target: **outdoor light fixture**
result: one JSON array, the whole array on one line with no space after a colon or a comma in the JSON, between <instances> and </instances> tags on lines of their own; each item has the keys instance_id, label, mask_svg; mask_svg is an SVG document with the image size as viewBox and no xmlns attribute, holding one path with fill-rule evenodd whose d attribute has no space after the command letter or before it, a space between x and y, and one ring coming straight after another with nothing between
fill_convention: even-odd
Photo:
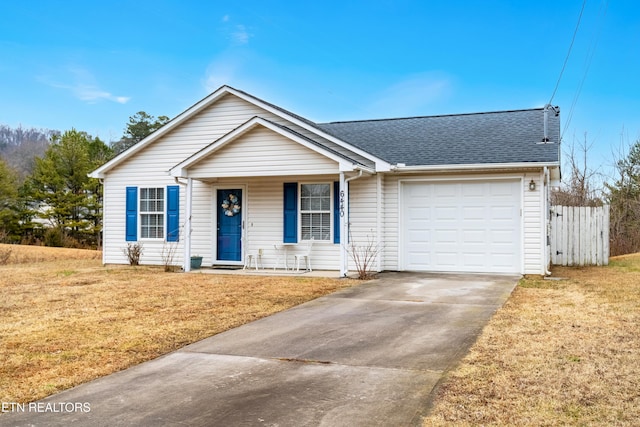
<instances>
[{"instance_id":1,"label":"outdoor light fixture","mask_svg":"<svg viewBox=\"0 0 640 427\"><path fill-rule=\"evenodd\" d=\"M531 180L529 184L529 190L531 191L535 191L536 189L536 182L535 184L534 180Z\"/></svg>"}]
</instances>

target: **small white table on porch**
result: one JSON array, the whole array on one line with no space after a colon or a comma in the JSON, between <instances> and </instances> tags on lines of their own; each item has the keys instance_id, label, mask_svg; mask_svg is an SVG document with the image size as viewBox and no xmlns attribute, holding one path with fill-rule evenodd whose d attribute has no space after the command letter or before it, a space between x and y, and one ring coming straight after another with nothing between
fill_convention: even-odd
<instances>
[{"instance_id":1,"label":"small white table on porch","mask_svg":"<svg viewBox=\"0 0 640 427\"><path fill-rule=\"evenodd\" d=\"M274 266L274 271L278 267L282 259L285 271L289 270L288 269L288 263L289 249L296 246L298 243L279 243L274 245L274 249L276 250L277 256L276 262Z\"/></svg>"}]
</instances>

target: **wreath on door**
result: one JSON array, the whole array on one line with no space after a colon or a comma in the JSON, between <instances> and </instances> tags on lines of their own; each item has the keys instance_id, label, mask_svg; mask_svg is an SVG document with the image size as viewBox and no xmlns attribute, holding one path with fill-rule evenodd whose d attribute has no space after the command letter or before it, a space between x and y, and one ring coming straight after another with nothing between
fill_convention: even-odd
<instances>
[{"instance_id":1,"label":"wreath on door","mask_svg":"<svg viewBox=\"0 0 640 427\"><path fill-rule=\"evenodd\" d=\"M222 203L221 206L226 216L233 216L239 213L241 209L238 198L235 194L230 193L227 197Z\"/></svg>"}]
</instances>

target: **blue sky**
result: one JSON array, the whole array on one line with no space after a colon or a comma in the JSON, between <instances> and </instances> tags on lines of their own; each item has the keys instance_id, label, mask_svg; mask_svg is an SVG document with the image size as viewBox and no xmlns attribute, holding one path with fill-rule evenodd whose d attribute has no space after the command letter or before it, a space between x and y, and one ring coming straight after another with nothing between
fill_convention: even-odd
<instances>
[{"instance_id":1,"label":"blue sky","mask_svg":"<svg viewBox=\"0 0 640 427\"><path fill-rule=\"evenodd\" d=\"M139 111L173 117L224 83L234 86L317 122L327 121L461 113L541 107L550 101L571 42L584 0L474 1L290 1L95 1L4 1L0 7L0 124L66 130L75 127L107 141L120 139L129 117ZM567 65L552 103L560 106L565 148L573 141L587 141L593 145L591 162L609 162L611 151L640 138L640 11L636 0L588 0Z\"/></svg>"}]
</instances>

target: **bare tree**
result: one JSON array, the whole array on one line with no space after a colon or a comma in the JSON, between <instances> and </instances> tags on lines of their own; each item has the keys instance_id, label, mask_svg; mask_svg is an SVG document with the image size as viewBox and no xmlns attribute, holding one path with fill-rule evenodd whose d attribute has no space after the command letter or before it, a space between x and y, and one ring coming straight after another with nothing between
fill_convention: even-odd
<instances>
[{"instance_id":1,"label":"bare tree","mask_svg":"<svg viewBox=\"0 0 640 427\"><path fill-rule=\"evenodd\" d=\"M569 176L561 188L552 193L552 204L566 206L600 206L603 204L602 197L602 187L596 183L601 178L601 174L598 169L594 169L589 166L588 158L589 154L593 147L593 142L588 143L587 138L587 134L585 133L583 142L579 142L576 149L575 137L568 150L564 153L566 161L564 169L568 169Z\"/></svg>"}]
</instances>

